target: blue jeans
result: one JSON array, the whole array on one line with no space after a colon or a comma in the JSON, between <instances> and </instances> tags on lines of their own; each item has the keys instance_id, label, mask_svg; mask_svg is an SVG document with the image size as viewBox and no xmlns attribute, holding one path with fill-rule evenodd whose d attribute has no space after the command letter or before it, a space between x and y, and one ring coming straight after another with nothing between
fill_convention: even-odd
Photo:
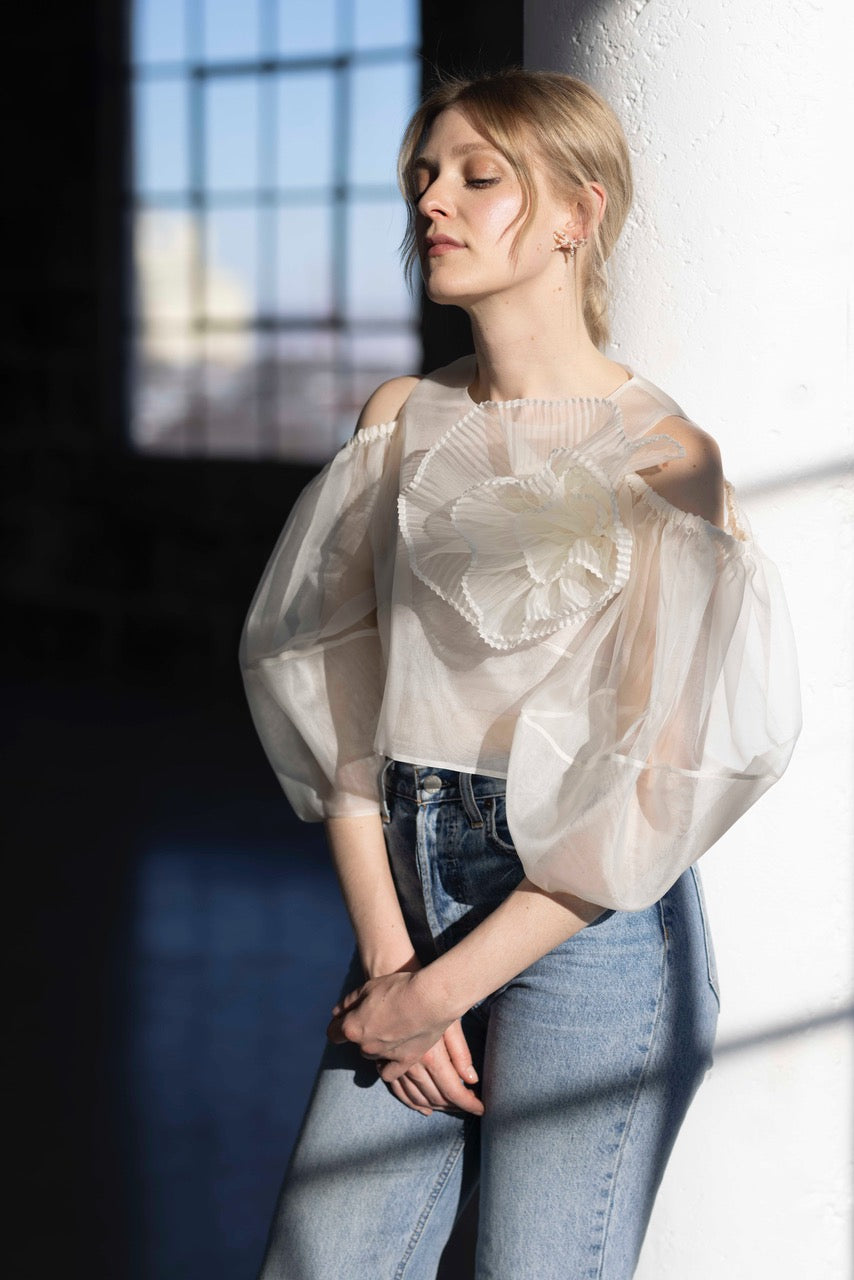
<instances>
[{"instance_id":1,"label":"blue jeans","mask_svg":"<svg viewBox=\"0 0 854 1280\"><path fill-rule=\"evenodd\" d=\"M397 1101L354 1045L327 1046L302 1129L287 1172L260 1277L268 1280L433 1280L445 1242L465 1201L480 1184L476 1280L629 1280L634 1271L657 1189L683 1117L711 1059L718 1009L714 957L698 877L692 868L656 904L640 912L606 912L571 939L555 948L471 1010L462 1020L480 1078L486 1114L480 1119L437 1112L426 1118ZM523 875L506 823L503 779L388 761L383 772L386 841L394 879L414 945L423 964L453 945L510 894ZM355 960L342 988L349 991L364 979Z\"/></svg>"}]
</instances>

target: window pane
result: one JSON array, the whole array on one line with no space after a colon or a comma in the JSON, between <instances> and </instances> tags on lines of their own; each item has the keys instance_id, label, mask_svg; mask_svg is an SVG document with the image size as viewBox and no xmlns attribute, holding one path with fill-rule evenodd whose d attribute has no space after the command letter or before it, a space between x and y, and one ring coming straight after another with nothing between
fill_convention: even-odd
<instances>
[{"instance_id":1,"label":"window pane","mask_svg":"<svg viewBox=\"0 0 854 1280\"><path fill-rule=\"evenodd\" d=\"M206 87L206 181L211 190L253 189L257 183L257 156L258 85L255 78L242 77L210 81Z\"/></svg>"},{"instance_id":2,"label":"window pane","mask_svg":"<svg viewBox=\"0 0 854 1280\"><path fill-rule=\"evenodd\" d=\"M133 7L133 57L136 62L148 62L182 60L185 56L185 24L184 5L182 0L135 0Z\"/></svg>"},{"instance_id":3,"label":"window pane","mask_svg":"<svg viewBox=\"0 0 854 1280\"><path fill-rule=\"evenodd\" d=\"M308 4L298 3L294 0L279 0L279 51L286 56L297 56L303 54L329 53L335 51L337 46L335 13L337 0L312 0Z\"/></svg>"},{"instance_id":4,"label":"window pane","mask_svg":"<svg viewBox=\"0 0 854 1280\"><path fill-rule=\"evenodd\" d=\"M246 323L254 313L257 303L257 260L258 238L257 213L255 209L209 210L207 217L206 252L206 311L211 319Z\"/></svg>"},{"instance_id":5,"label":"window pane","mask_svg":"<svg viewBox=\"0 0 854 1280\"><path fill-rule=\"evenodd\" d=\"M334 85L332 73L287 74L279 79L279 182L282 187L328 186L333 182L334 164Z\"/></svg>"},{"instance_id":6,"label":"window pane","mask_svg":"<svg viewBox=\"0 0 854 1280\"><path fill-rule=\"evenodd\" d=\"M219 60L229 60L257 56L259 51L259 21L258 0L204 0L203 22L204 26L204 58Z\"/></svg>"},{"instance_id":7,"label":"window pane","mask_svg":"<svg viewBox=\"0 0 854 1280\"><path fill-rule=\"evenodd\" d=\"M189 415L198 353L197 343L190 333L166 327L154 327L141 336L137 344L133 402L134 406L133 439L141 449L167 452L184 450L183 427Z\"/></svg>"},{"instance_id":8,"label":"window pane","mask_svg":"<svg viewBox=\"0 0 854 1280\"><path fill-rule=\"evenodd\" d=\"M134 232L135 266L135 306L138 324L149 325L165 321L180 322L188 326L191 315L191 274L197 246L197 234L191 215L187 212L156 210L144 210L136 215Z\"/></svg>"},{"instance_id":9,"label":"window pane","mask_svg":"<svg viewBox=\"0 0 854 1280\"><path fill-rule=\"evenodd\" d=\"M280 212L277 206L263 205L257 209L257 280L256 305L261 315L268 316L277 312L278 304L277 273L276 267L277 261Z\"/></svg>"},{"instance_id":10,"label":"window pane","mask_svg":"<svg viewBox=\"0 0 854 1280\"><path fill-rule=\"evenodd\" d=\"M279 223L279 308L284 316L305 316L318 317L330 314L332 310L331 210L329 205L282 208Z\"/></svg>"},{"instance_id":11,"label":"window pane","mask_svg":"<svg viewBox=\"0 0 854 1280\"><path fill-rule=\"evenodd\" d=\"M354 44L357 49L397 46L416 45L420 42L419 21L419 6L416 0L354 0Z\"/></svg>"},{"instance_id":12,"label":"window pane","mask_svg":"<svg viewBox=\"0 0 854 1280\"><path fill-rule=\"evenodd\" d=\"M383 66L354 68L352 79L351 141L350 152L350 181L356 183L378 183L395 184L397 153L406 123L415 103L417 88L417 69L409 61Z\"/></svg>"},{"instance_id":13,"label":"window pane","mask_svg":"<svg viewBox=\"0 0 854 1280\"><path fill-rule=\"evenodd\" d=\"M309 462L324 461L335 451L336 443L332 427L334 409L337 401L340 372L336 355L338 342L334 334L306 331L281 334L278 341L278 393L274 420L282 455Z\"/></svg>"},{"instance_id":14,"label":"window pane","mask_svg":"<svg viewBox=\"0 0 854 1280\"><path fill-rule=\"evenodd\" d=\"M405 227L405 210L402 200L394 202L355 202L348 208L347 265L347 318L380 318L392 320L405 320L412 314L413 306L406 289L397 249Z\"/></svg>"},{"instance_id":15,"label":"window pane","mask_svg":"<svg viewBox=\"0 0 854 1280\"><path fill-rule=\"evenodd\" d=\"M204 347L205 360L203 385L206 450L211 453L244 456L257 453L259 440L258 360L259 352L253 335L247 332L231 334L205 334Z\"/></svg>"},{"instance_id":16,"label":"window pane","mask_svg":"<svg viewBox=\"0 0 854 1280\"><path fill-rule=\"evenodd\" d=\"M413 324L411 329L401 328L378 334L351 333L343 342L343 356L365 386L364 393L358 401L358 410L380 382L396 376L416 374L421 360L420 343Z\"/></svg>"},{"instance_id":17,"label":"window pane","mask_svg":"<svg viewBox=\"0 0 854 1280\"><path fill-rule=\"evenodd\" d=\"M419 74L414 58L363 67L349 63L349 53L417 46L419 5L409 0L220 0L133 0L134 65L188 61L201 62L202 78L143 73L134 84L137 206L134 243L135 300L134 442L156 452L292 457L322 464L351 433L364 399L386 378L417 368L419 345L413 327L414 303L405 289L397 249L405 224L404 204L394 197L396 154L403 129L416 100ZM270 71L259 64L245 74L221 71L220 64L276 55L298 59L344 55L346 61L329 69ZM347 120L342 136L336 136L338 94L344 91ZM189 202L199 184L200 208Z\"/></svg>"},{"instance_id":18,"label":"window pane","mask_svg":"<svg viewBox=\"0 0 854 1280\"><path fill-rule=\"evenodd\" d=\"M337 424L338 439L342 442L353 431L358 414L365 402L381 383L393 377L418 372L421 356L420 340L413 329L400 328L386 333L360 334L356 332L342 339L341 348L342 369L346 371L346 391L342 384L342 402Z\"/></svg>"},{"instance_id":19,"label":"window pane","mask_svg":"<svg viewBox=\"0 0 854 1280\"><path fill-rule=\"evenodd\" d=\"M185 191L188 185L187 116L187 87L184 79L161 81L137 81L135 91L135 150L136 188L143 192Z\"/></svg>"}]
</instances>

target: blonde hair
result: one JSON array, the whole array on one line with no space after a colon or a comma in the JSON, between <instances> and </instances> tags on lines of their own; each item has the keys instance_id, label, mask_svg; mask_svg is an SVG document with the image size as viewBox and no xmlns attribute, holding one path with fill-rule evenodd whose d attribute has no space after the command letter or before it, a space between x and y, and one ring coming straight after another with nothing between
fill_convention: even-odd
<instances>
[{"instance_id":1,"label":"blonde hair","mask_svg":"<svg viewBox=\"0 0 854 1280\"><path fill-rule=\"evenodd\" d=\"M407 125L398 157L398 181L407 205L408 225L400 248L408 281L412 281L417 255L415 238L417 194L413 164L437 115L451 107L457 107L481 135L506 158L522 188L523 204L512 225L519 224L510 250L514 256L537 205L533 161L541 160L555 196L577 198L584 211L588 248L575 260L581 264L583 316L592 341L602 349L609 337L607 260L616 243L632 201L633 189L630 155L623 130L611 107L587 83L567 74L511 68L482 78L444 78L426 97ZM602 221L597 225L589 183L601 183L608 196Z\"/></svg>"}]
</instances>

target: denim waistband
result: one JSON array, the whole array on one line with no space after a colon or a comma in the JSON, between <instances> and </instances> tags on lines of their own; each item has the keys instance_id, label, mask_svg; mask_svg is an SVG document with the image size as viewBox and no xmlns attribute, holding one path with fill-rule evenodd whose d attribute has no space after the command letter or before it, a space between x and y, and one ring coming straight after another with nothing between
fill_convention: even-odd
<instances>
[{"instance_id":1,"label":"denim waistband","mask_svg":"<svg viewBox=\"0 0 854 1280\"><path fill-rule=\"evenodd\" d=\"M380 779L384 821L390 820L384 796L388 792L409 799L420 805L453 801L462 802L474 825L482 825L482 816L477 801L506 794L506 779L442 767L414 764L387 757Z\"/></svg>"}]
</instances>

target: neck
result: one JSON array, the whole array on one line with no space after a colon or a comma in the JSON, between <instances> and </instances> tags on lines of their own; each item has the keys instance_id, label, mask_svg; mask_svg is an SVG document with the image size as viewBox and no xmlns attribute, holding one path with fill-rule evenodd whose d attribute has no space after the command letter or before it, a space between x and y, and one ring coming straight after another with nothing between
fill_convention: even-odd
<instances>
[{"instance_id":1,"label":"neck","mask_svg":"<svg viewBox=\"0 0 854 1280\"><path fill-rule=\"evenodd\" d=\"M478 372L469 390L474 400L561 399L581 395L608 395L626 378L623 368L602 354L592 342L582 316L580 301L558 287L549 299L531 299L529 305L512 303L504 293L481 299L467 308L471 320Z\"/></svg>"}]
</instances>

